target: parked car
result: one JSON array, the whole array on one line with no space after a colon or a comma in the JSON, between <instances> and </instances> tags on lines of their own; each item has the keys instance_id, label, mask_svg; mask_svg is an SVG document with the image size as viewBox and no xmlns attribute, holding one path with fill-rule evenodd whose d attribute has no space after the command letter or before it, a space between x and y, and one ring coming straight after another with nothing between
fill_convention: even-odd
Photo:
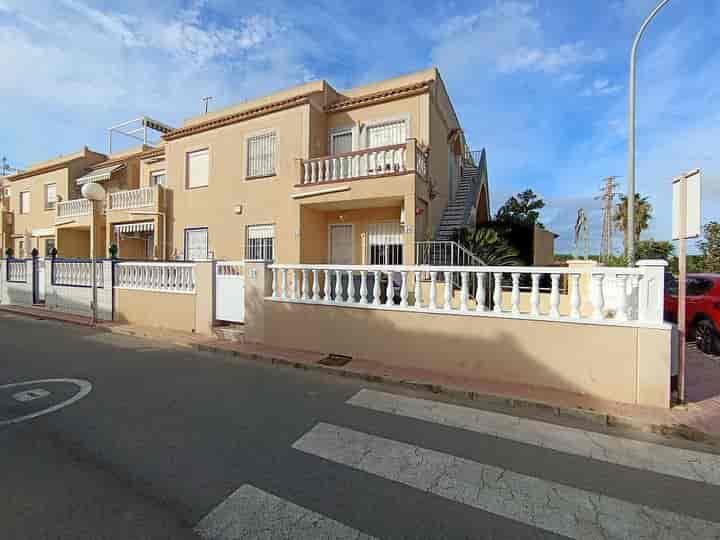
<instances>
[{"instance_id":1,"label":"parked car","mask_svg":"<svg viewBox=\"0 0 720 540\"><path fill-rule=\"evenodd\" d=\"M686 333L687 339L694 339L698 348L705 353L720 353L720 274L689 274L687 278L686 309ZM668 274L664 304L665 320L676 323L678 310L678 280L672 276Z\"/></svg>"}]
</instances>

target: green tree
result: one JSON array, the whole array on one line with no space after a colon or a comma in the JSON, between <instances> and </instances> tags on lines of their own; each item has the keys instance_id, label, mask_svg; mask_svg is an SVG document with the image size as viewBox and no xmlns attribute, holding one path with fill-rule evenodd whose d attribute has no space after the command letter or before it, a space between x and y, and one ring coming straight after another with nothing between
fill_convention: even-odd
<instances>
[{"instance_id":1,"label":"green tree","mask_svg":"<svg viewBox=\"0 0 720 540\"><path fill-rule=\"evenodd\" d=\"M465 229L458 230L457 235L457 241L486 264L490 266L520 265L519 252L505 240L494 230L486 228L478 228L477 230Z\"/></svg>"},{"instance_id":2,"label":"green tree","mask_svg":"<svg viewBox=\"0 0 720 540\"><path fill-rule=\"evenodd\" d=\"M712 221L706 224L703 229L703 239L698 243L701 253L701 267L704 272L720 273L720 223Z\"/></svg>"},{"instance_id":3,"label":"green tree","mask_svg":"<svg viewBox=\"0 0 720 540\"><path fill-rule=\"evenodd\" d=\"M634 237L636 244L639 242L641 232L648 228L652 217L653 208L647 197L643 197L636 193L635 196L635 216ZM616 205L613 219L616 229L624 233L627 228L627 196L622 195L619 202ZM624 241L627 247L627 236Z\"/></svg>"},{"instance_id":4,"label":"green tree","mask_svg":"<svg viewBox=\"0 0 720 540\"><path fill-rule=\"evenodd\" d=\"M540 214L539 210L545 207L545 203L532 189L529 189L510 197L498 210L496 214L496 220L502 222L514 224L536 225L543 226L539 221Z\"/></svg>"},{"instance_id":5,"label":"green tree","mask_svg":"<svg viewBox=\"0 0 720 540\"><path fill-rule=\"evenodd\" d=\"M639 241L636 246L636 255L637 259L660 259L670 261L674 254L674 247L671 241L657 241L653 239L649 239L651 240Z\"/></svg>"}]
</instances>

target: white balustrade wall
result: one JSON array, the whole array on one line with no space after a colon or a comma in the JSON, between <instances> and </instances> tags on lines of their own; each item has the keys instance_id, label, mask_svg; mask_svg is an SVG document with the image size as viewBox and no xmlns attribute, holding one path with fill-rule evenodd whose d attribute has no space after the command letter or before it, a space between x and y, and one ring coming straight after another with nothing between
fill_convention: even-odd
<instances>
[{"instance_id":1,"label":"white balustrade wall","mask_svg":"<svg viewBox=\"0 0 720 540\"><path fill-rule=\"evenodd\" d=\"M6 261L7 267L7 281L17 283L27 283L29 274L27 260L15 260L9 259Z\"/></svg>"},{"instance_id":2,"label":"white balustrade wall","mask_svg":"<svg viewBox=\"0 0 720 540\"><path fill-rule=\"evenodd\" d=\"M130 209L154 205L156 197L156 187L144 187L133 190L127 190L110 193L108 199L108 208L111 210L119 210Z\"/></svg>"},{"instance_id":3,"label":"white balustrade wall","mask_svg":"<svg viewBox=\"0 0 720 540\"><path fill-rule=\"evenodd\" d=\"M311 159L303 162L303 176L300 184L313 184L371 176L406 172L408 168L407 159L407 144L395 145L361 150L344 154Z\"/></svg>"},{"instance_id":4,"label":"white balustrade wall","mask_svg":"<svg viewBox=\"0 0 720 540\"><path fill-rule=\"evenodd\" d=\"M58 202L56 205L57 219L90 215L91 209L91 204L89 200L85 199L75 199L71 200Z\"/></svg>"},{"instance_id":5,"label":"white balustrade wall","mask_svg":"<svg viewBox=\"0 0 720 540\"><path fill-rule=\"evenodd\" d=\"M429 266L270 265L273 275L272 300L381 309L389 309L482 316L518 317L567 322L583 321L657 325L663 322L663 264L647 261L637 267L619 268L598 267L584 270L551 267ZM560 309L561 298L560 283L562 275L567 275L569 287L569 314L562 315ZM547 275L551 284L549 307L542 311L540 297L540 280ZM529 309L521 310L520 278L529 279L531 284ZM503 308L503 280L507 275L512 280L510 310ZM613 310L606 310L606 281L614 283L616 300ZM430 276L429 293L423 297L422 275ZM454 281L459 281L459 301L455 300ZM590 284L589 292L580 284L584 275ZM471 291L471 276L477 285Z\"/></svg>"},{"instance_id":6,"label":"white balustrade wall","mask_svg":"<svg viewBox=\"0 0 720 540\"><path fill-rule=\"evenodd\" d=\"M55 259L52 263L52 285L57 286L92 287L92 262L88 260L67 260ZM103 262L96 262L96 283L99 288L104 287L104 281Z\"/></svg>"},{"instance_id":7,"label":"white balustrade wall","mask_svg":"<svg viewBox=\"0 0 720 540\"><path fill-rule=\"evenodd\" d=\"M120 262L115 265L115 288L177 293L194 294L196 290L195 263L159 262Z\"/></svg>"}]
</instances>

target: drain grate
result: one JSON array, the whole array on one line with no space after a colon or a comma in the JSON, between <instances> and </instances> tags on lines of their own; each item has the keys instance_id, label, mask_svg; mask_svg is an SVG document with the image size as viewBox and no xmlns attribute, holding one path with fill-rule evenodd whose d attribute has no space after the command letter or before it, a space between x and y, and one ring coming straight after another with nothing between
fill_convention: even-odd
<instances>
[{"instance_id":1,"label":"drain grate","mask_svg":"<svg viewBox=\"0 0 720 540\"><path fill-rule=\"evenodd\" d=\"M344 366L352 360L351 356L335 354L330 354L318 361L318 363L326 366L330 366L337 367Z\"/></svg>"}]
</instances>

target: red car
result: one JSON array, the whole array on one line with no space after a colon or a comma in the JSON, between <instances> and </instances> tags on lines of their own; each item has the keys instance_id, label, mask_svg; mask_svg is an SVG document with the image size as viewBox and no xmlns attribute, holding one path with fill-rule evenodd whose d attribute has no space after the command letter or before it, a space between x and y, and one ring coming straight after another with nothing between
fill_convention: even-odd
<instances>
[{"instance_id":1,"label":"red car","mask_svg":"<svg viewBox=\"0 0 720 540\"><path fill-rule=\"evenodd\" d=\"M689 274L687 278L686 315L686 334L688 339L694 339L699 350L709 354L720 352L720 274ZM666 275L666 291L664 303L665 320L672 322L677 322L678 305L678 281L672 275Z\"/></svg>"}]
</instances>

